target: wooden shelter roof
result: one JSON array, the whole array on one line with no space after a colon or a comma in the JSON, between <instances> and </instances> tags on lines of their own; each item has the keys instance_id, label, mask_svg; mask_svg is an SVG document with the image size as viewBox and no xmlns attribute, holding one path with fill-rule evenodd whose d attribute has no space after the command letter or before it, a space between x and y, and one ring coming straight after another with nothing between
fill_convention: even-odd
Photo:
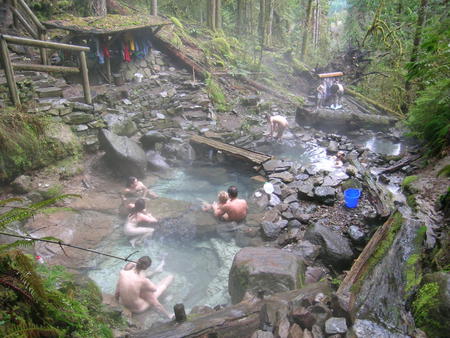
<instances>
[{"instance_id":1,"label":"wooden shelter roof","mask_svg":"<svg viewBox=\"0 0 450 338\"><path fill-rule=\"evenodd\" d=\"M109 14L103 17L78 17L70 16L60 20L53 20L42 23L48 28L61 29L80 34L92 34L105 35L143 28L149 28L153 27L157 28L166 25L172 24L171 21L158 16L144 15L121 15Z\"/></svg>"}]
</instances>

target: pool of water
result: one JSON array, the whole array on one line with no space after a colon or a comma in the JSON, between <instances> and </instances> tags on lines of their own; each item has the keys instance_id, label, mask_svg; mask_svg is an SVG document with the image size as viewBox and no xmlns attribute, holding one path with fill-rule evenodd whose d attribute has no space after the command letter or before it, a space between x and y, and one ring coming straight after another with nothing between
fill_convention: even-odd
<instances>
[{"instance_id":1,"label":"pool of water","mask_svg":"<svg viewBox=\"0 0 450 338\"><path fill-rule=\"evenodd\" d=\"M391 155L396 156L400 154L403 149L403 145L400 141L396 141L386 138L382 137L370 136L359 136L352 139L354 144L363 148L366 148L373 152L386 155Z\"/></svg>"},{"instance_id":2,"label":"pool of water","mask_svg":"<svg viewBox=\"0 0 450 338\"><path fill-rule=\"evenodd\" d=\"M326 148L319 146L313 142L308 142L298 143L282 141L282 142L266 144L257 148L257 151L263 152L272 155L276 158L295 162L303 166L312 166L318 169L322 169L331 171L336 168L334 159L326 153Z\"/></svg>"},{"instance_id":3,"label":"pool of water","mask_svg":"<svg viewBox=\"0 0 450 338\"><path fill-rule=\"evenodd\" d=\"M193 165L195 166L181 169L174 169L168 178L160 179L150 188L158 194L158 195L172 199L187 201L197 203L201 200L205 200L210 202L217 199L217 193L222 190L227 190L229 186L234 185L238 188L238 196L244 199L249 199L256 189L262 186L262 183L256 181L250 178L256 174L250 169L237 168L238 164L234 167L230 166L216 165Z\"/></svg>"},{"instance_id":4,"label":"pool of water","mask_svg":"<svg viewBox=\"0 0 450 338\"><path fill-rule=\"evenodd\" d=\"M156 283L169 274L174 275L174 280L160 300L169 312L173 311L173 306L178 303L183 303L188 311L195 305L207 305L213 307L220 304L228 304L230 300L228 292L228 275L234 256L240 248L235 245L234 241L227 242L220 239L212 238L207 240L187 242L167 239L150 239L143 246L138 248L139 252L131 258L136 260L143 255L149 255L153 261L150 270L154 269L164 260L164 271L151 277L152 281ZM119 272L126 262L108 258L98 262L97 269L90 271L88 275L95 281L104 293L114 294ZM105 242L98 250L121 257L126 257L131 253L135 251L124 237L120 235L114 240ZM121 232L121 228L117 230Z\"/></svg>"}]
</instances>

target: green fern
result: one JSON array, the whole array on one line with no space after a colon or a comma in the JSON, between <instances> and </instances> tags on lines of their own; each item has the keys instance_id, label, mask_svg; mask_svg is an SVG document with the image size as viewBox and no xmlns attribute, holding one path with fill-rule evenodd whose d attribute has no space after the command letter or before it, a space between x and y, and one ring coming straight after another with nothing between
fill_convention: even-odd
<instances>
[{"instance_id":1,"label":"green fern","mask_svg":"<svg viewBox=\"0 0 450 338\"><path fill-rule=\"evenodd\" d=\"M4 337L7 338L21 338L25 337L32 338L37 337L35 338L44 337L62 337L64 332L56 328L50 326L48 327L44 327L26 323L18 326L10 327L8 331Z\"/></svg>"}]
</instances>

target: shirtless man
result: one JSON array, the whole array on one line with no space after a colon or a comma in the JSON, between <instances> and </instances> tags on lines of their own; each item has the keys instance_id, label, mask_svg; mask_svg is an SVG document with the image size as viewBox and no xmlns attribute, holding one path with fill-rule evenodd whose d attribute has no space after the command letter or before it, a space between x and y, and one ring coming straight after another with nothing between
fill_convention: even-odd
<instances>
[{"instance_id":1,"label":"shirtless man","mask_svg":"<svg viewBox=\"0 0 450 338\"><path fill-rule=\"evenodd\" d=\"M342 108L341 101L342 97L344 93L344 88L342 84L341 83L340 84L338 79L336 79L330 89L330 90L332 97L332 103L331 108L336 110L337 109Z\"/></svg>"},{"instance_id":2,"label":"shirtless man","mask_svg":"<svg viewBox=\"0 0 450 338\"><path fill-rule=\"evenodd\" d=\"M245 200L237 198L238 194L238 189L234 186L230 186L228 189L228 194L229 198L228 202L218 208L215 214L217 217L221 218L226 221L241 221L245 219L247 215L248 207L247 203Z\"/></svg>"},{"instance_id":3,"label":"shirtless man","mask_svg":"<svg viewBox=\"0 0 450 338\"><path fill-rule=\"evenodd\" d=\"M269 124L270 132L270 137L272 138L275 131L276 133L276 137L277 139L281 139L285 129L287 128L288 124L288 122L285 117L284 117L280 115L270 116L269 113L266 117Z\"/></svg>"},{"instance_id":4,"label":"shirtless man","mask_svg":"<svg viewBox=\"0 0 450 338\"><path fill-rule=\"evenodd\" d=\"M158 196L157 194L153 192L149 189L140 181L135 177L131 176L127 178L127 188L125 188L124 192L127 193L134 193L140 195L140 197L144 198L148 195L147 194L154 198L157 198Z\"/></svg>"},{"instance_id":5,"label":"shirtless man","mask_svg":"<svg viewBox=\"0 0 450 338\"><path fill-rule=\"evenodd\" d=\"M157 310L166 316L171 320L172 316L162 305L157 298L166 290L173 280L173 275L169 275L156 285L147 278L147 274L145 270L149 268L152 262L149 256L144 256L138 259L137 264L133 263L128 263L120 272L115 293L115 297L117 301L133 313L141 313L147 310L150 306L154 306Z\"/></svg>"}]
</instances>

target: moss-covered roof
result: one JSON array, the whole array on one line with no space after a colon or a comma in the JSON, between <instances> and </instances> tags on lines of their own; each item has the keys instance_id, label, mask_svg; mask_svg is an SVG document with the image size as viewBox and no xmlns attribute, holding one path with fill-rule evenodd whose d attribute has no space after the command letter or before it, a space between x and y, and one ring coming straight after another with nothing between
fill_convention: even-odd
<instances>
[{"instance_id":1,"label":"moss-covered roof","mask_svg":"<svg viewBox=\"0 0 450 338\"><path fill-rule=\"evenodd\" d=\"M108 34L148 27L158 27L170 24L173 22L157 16L143 15L132 15L126 16L122 15L108 14L107 16L101 17L80 17L68 16L63 19L44 22L44 25L48 28L54 28L66 30L77 33L94 34Z\"/></svg>"}]
</instances>

